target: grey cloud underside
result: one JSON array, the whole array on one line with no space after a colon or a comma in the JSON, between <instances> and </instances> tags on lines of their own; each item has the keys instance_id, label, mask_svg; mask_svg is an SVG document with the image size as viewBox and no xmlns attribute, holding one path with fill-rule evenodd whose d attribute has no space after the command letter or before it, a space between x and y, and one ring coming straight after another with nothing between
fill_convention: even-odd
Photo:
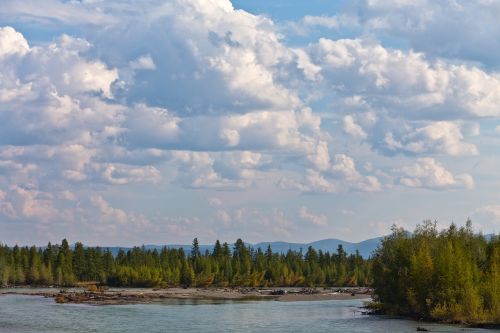
<instances>
[{"instance_id":1,"label":"grey cloud underside","mask_svg":"<svg viewBox=\"0 0 500 333\"><path fill-rule=\"evenodd\" d=\"M430 55L454 59L463 59L480 63L488 67L497 68L500 64L497 55L500 48L500 41L498 15L500 8L499 2L493 1L469 1L465 0L451 1L433 1L429 0L421 1L369 1L361 0L354 3L360 24L370 31L375 31L408 41L412 48Z\"/></svg>"}]
</instances>

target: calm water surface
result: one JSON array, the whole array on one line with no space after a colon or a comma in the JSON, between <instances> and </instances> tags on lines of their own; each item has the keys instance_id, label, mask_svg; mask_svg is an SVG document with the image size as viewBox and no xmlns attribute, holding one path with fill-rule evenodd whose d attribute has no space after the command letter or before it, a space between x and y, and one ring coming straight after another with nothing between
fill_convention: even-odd
<instances>
[{"instance_id":1,"label":"calm water surface","mask_svg":"<svg viewBox=\"0 0 500 333\"><path fill-rule=\"evenodd\" d=\"M51 299L33 296L7 295L0 297L0 333L37 332L110 332L124 333L129 332L244 332L381 332L415 332L418 325L423 326L434 332L493 332L488 330L470 329L432 324L420 324L413 321L360 315L358 307L362 305L361 300L300 302L255 301L251 302L217 301L188 301L170 300L166 302L147 304L111 306L98 306L63 304L57 304Z\"/></svg>"}]
</instances>

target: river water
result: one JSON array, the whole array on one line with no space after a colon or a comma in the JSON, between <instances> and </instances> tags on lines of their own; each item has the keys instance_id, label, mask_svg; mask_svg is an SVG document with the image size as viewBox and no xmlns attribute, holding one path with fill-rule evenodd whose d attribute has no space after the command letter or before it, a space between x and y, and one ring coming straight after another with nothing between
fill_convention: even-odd
<instances>
[{"instance_id":1,"label":"river water","mask_svg":"<svg viewBox=\"0 0 500 333\"><path fill-rule=\"evenodd\" d=\"M393 319L377 316L362 316L358 310L363 300L291 302L265 301L210 301L170 300L159 303L147 304L104 306L65 304L56 304L52 299L35 296L5 295L0 297L0 333L22 333L89 332L145 333L154 332L308 332L379 332L384 333L415 332L417 326L422 326L433 332L492 332L487 330L475 329L465 329L458 327L424 323L400 319Z\"/></svg>"}]
</instances>

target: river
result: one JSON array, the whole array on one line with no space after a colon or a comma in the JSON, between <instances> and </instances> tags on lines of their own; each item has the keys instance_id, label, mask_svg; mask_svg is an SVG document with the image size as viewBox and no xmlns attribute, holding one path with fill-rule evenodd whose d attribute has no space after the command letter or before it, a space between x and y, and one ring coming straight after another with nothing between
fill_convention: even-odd
<instances>
[{"instance_id":1,"label":"river","mask_svg":"<svg viewBox=\"0 0 500 333\"><path fill-rule=\"evenodd\" d=\"M378 332L382 333L395 332L415 332L417 326L422 326L433 332L490 332L482 329L466 329L458 327L382 317L361 315L359 308L362 304L362 300L296 302L260 301L216 301L170 300L149 304L106 306L98 306L71 304L56 304L53 299L36 296L4 295L0 297L0 333L8 333L103 332L115 333L184 332L278 332Z\"/></svg>"}]
</instances>

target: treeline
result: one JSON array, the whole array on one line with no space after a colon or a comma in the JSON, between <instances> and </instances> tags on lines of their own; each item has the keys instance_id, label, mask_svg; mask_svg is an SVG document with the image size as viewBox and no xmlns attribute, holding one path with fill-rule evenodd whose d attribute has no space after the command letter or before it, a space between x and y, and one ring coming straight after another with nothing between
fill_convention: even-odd
<instances>
[{"instance_id":1,"label":"treeline","mask_svg":"<svg viewBox=\"0 0 500 333\"><path fill-rule=\"evenodd\" d=\"M453 224L446 230L438 232L435 222L426 221L411 234L394 226L392 234L384 239L373 255L373 285L377 299L383 311L390 314L409 315L414 317L448 322L472 324L491 323L500 324L500 236L494 236L490 239L473 233L470 220L465 227L458 228Z\"/></svg>"},{"instance_id":2,"label":"treeline","mask_svg":"<svg viewBox=\"0 0 500 333\"><path fill-rule=\"evenodd\" d=\"M311 247L305 252L289 251L285 254L272 252L270 246L264 251L246 246L240 238L231 248L228 243L221 244L218 240L211 252L200 253L198 240L194 239L191 253L187 254L181 249L148 250L143 247L136 247L126 252L122 250L114 257L110 251L96 247L85 248L80 242L71 247L65 239L60 245L48 244L47 248L41 249L36 247L0 246L0 286L19 285L43 285L72 286L80 282L92 281L110 286L129 287L147 287L192 286L200 287L219 286L249 286L256 287L279 286L365 286L371 283L371 262L362 258L359 253L348 255L340 245L335 253L317 251Z\"/></svg>"}]
</instances>

